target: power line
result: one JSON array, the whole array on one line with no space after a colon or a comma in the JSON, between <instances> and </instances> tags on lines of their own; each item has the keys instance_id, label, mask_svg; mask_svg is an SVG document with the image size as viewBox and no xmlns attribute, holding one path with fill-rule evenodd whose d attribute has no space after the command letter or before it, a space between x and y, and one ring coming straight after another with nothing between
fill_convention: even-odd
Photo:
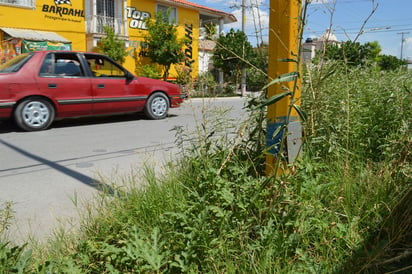
<instances>
[{"instance_id":1,"label":"power line","mask_svg":"<svg viewBox=\"0 0 412 274\"><path fill-rule=\"evenodd\" d=\"M390 27L372 27L371 26L370 31L365 31L365 33L384 33L395 32L412 31L412 28L395 28L397 29ZM341 34L355 34L359 33L359 29L355 28L348 28L350 29L338 30L334 30L334 33L338 35ZM319 30L309 29L311 30L306 30L315 33L322 33L326 30L323 30L325 29Z\"/></svg>"}]
</instances>

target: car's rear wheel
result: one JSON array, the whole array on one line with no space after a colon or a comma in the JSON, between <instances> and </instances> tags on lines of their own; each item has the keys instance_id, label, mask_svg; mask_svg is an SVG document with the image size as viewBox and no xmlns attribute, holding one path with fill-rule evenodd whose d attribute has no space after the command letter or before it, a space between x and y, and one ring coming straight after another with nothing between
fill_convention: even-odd
<instances>
[{"instance_id":1,"label":"car's rear wheel","mask_svg":"<svg viewBox=\"0 0 412 274\"><path fill-rule=\"evenodd\" d=\"M167 96L164 93L160 92L156 92L151 95L147 101L144 110L145 115L150 119L156 120L165 118L167 116L169 108L169 100Z\"/></svg>"},{"instance_id":2,"label":"car's rear wheel","mask_svg":"<svg viewBox=\"0 0 412 274\"><path fill-rule=\"evenodd\" d=\"M45 99L32 97L25 99L18 104L14 112L14 118L17 125L22 129L26 131L35 131L47 129L53 121L55 116L55 111L53 107L50 102Z\"/></svg>"}]
</instances>

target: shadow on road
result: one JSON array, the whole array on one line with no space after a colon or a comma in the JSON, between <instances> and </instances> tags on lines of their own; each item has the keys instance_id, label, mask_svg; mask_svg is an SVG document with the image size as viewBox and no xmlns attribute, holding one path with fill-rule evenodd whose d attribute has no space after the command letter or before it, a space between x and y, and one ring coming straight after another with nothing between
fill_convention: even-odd
<instances>
[{"instance_id":1,"label":"shadow on road","mask_svg":"<svg viewBox=\"0 0 412 274\"><path fill-rule=\"evenodd\" d=\"M54 169L59 172L71 177L80 182L84 184L94 188L100 191L104 191L111 195L114 194L114 189L110 186L104 183L98 181L88 176L73 170L61 165L54 162L41 157L35 155L29 152L0 139L0 143L27 157L39 162L40 163Z\"/></svg>"},{"instance_id":2,"label":"shadow on road","mask_svg":"<svg viewBox=\"0 0 412 274\"><path fill-rule=\"evenodd\" d=\"M143 113L133 113L129 114L122 114L95 116L84 117L72 118L67 118L59 120L54 121L50 127L50 129L54 128L58 128L73 127L94 125L103 124L108 124L112 123L133 121L140 120L145 120L147 119ZM23 131L15 125L12 120L2 120L0 123L0 133L21 132ZM169 114L167 118L171 118L177 116L175 115Z\"/></svg>"}]
</instances>

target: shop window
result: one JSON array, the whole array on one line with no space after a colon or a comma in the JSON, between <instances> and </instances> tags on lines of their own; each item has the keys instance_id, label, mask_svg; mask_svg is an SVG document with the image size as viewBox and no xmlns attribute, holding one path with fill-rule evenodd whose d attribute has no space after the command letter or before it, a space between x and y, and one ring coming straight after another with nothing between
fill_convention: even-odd
<instances>
[{"instance_id":1,"label":"shop window","mask_svg":"<svg viewBox=\"0 0 412 274\"><path fill-rule=\"evenodd\" d=\"M164 20L167 21L172 24L176 24L177 22L177 9L173 7L157 4L157 12L158 12L162 13Z\"/></svg>"},{"instance_id":2,"label":"shop window","mask_svg":"<svg viewBox=\"0 0 412 274\"><path fill-rule=\"evenodd\" d=\"M26 7L34 8L35 6L35 0L0 0L0 4L6 4L15 6Z\"/></svg>"}]
</instances>

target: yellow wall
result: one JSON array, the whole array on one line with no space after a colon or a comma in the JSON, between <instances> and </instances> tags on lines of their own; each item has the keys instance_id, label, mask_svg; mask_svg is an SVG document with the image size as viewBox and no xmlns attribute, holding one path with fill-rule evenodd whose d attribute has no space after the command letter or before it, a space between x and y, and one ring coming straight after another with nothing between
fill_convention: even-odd
<instances>
[{"instance_id":1,"label":"yellow wall","mask_svg":"<svg viewBox=\"0 0 412 274\"><path fill-rule=\"evenodd\" d=\"M60 8L66 8L66 10L60 10L58 14L53 0L36 0L36 9L16 7L3 5L0 6L0 27L20 28L25 29L31 29L56 32L65 38L71 41L73 50L85 50L85 25L84 10L83 1L71 1L73 6L63 5Z\"/></svg>"},{"instance_id":2,"label":"yellow wall","mask_svg":"<svg viewBox=\"0 0 412 274\"><path fill-rule=\"evenodd\" d=\"M72 49L82 51L91 50L86 47L86 29L85 14L86 16L84 1L71 1L72 5L59 5L60 10L57 10L53 0L37 0L35 9L10 6L4 5L0 5L0 27L4 27L30 29L55 32L72 42ZM123 65L132 72L136 73L141 65L150 63L150 59L146 57L141 57L136 60L133 56L140 53L141 46L146 30L139 29L141 25L142 14L150 13L151 18L155 17L156 2L153 0L127 0L126 18L128 14L127 25L129 38L128 57ZM192 76L197 75L198 71L198 48L199 26L199 15L198 11L177 7L178 27L178 34L180 38L186 36L192 41L184 49L187 57L195 61L191 64L192 70ZM171 78L176 77L176 73L173 68L170 73ZM0 37L3 41L5 37ZM138 18L140 12L141 18Z\"/></svg>"},{"instance_id":3,"label":"yellow wall","mask_svg":"<svg viewBox=\"0 0 412 274\"><path fill-rule=\"evenodd\" d=\"M151 18L154 18L156 9L155 1L151 0L129 0L128 2L126 14L128 18L129 46L127 50L129 54L124 65L133 72L138 74L140 66L150 63L150 59L141 55L145 53L141 49L141 44L144 40L147 30L141 29L142 25L142 20L149 13ZM184 49L186 56L195 62L191 63L192 72L192 77L198 74L198 48L199 26L199 15L198 11L177 7L178 29L178 33L179 39L186 36L191 42ZM176 72L173 68L170 72L170 78L176 78ZM137 59L133 58L134 55Z\"/></svg>"}]
</instances>

